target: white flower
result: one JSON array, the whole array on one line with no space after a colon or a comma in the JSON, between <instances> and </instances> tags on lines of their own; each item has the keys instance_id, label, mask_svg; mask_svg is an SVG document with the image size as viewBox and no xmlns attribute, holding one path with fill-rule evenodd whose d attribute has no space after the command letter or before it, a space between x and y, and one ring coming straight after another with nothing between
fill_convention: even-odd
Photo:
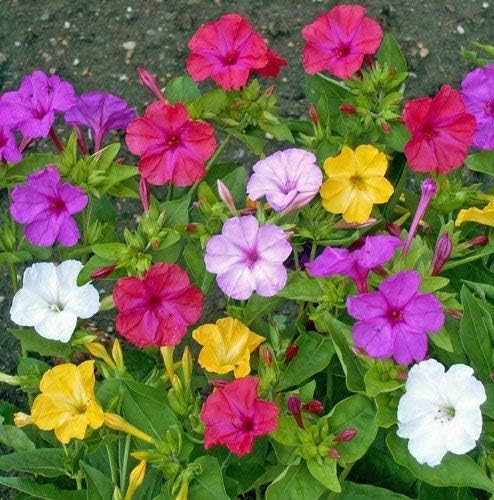
<instances>
[{"instance_id":1,"label":"white flower","mask_svg":"<svg viewBox=\"0 0 494 500\"><path fill-rule=\"evenodd\" d=\"M32 327L44 338L65 342L69 341L76 327L77 318L88 318L94 315L99 309L99 294L93 285L87 284L81 287L77 286L77 278L83 266L81 262L74 260L66 260L57 267L52 263L36 263L25 270L23 278L23 287L15 294L10 312L11 320L18 325Z\"/></svg>"},{"instance_id":2,"label":"white flower","mask_svg":"<svg viewBox=\"0 0 494 500\"><path fill-rule=\"evenodd\" d=\"M442 364L433 359L429 359L413 366L408 375L405 394L401 397L398 407L398 436L409 439L408 448L412 456L421 464L432 466L439 465L448 451L459 455L464 454L474 448L482 430L482 419L480 405L487 400L483 384L474 377L472 368L463 364L452 365L446 373Z\"/></svg>"}]
</instances>

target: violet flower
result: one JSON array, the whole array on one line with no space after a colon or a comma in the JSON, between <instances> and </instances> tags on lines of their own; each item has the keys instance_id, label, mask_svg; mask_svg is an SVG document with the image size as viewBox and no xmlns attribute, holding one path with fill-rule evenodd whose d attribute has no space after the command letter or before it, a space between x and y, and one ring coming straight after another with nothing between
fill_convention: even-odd
<instances>
[{"instance_id":1,"label":"violet flower","mask_svg":"<svg viewBox=\"0 0 494 500\"><path fill-rule=\"evenodd\" d=\"M287 271L283 264L290 254L292 249L290 244L286 239L284 231L275 225L268 224L260 227L257 220L254 216L249 215L231 218L224 223L221 235L214 236L207 242L205 257L205 264L208 271L217 275L216 279L219 287L229 297L240 300L248 299L254 291L261 296L273 296L285 286L287 279Z\"/></svg>"},{"instance_id":2,"label":"violet flower","mask_svg":"<svg viewBox=\"0 0 494 500\"><path fill-rule=\"evenodd\" d=\"M435 247L431 265L432 269L431 275L436 277L440 273L443 267L446 262L450 257L452 252L452 242L451 238L447 232L446 232L441 235L436 244Z\"/></svg>"},{"instance_id":3,"label":"violet flower","mask_svg":"<svg viewBox=\"0 0 494 500\"><path fill-rule=\"evenodd\" d=\"M474 136L473 145L479 149L488 150L494 149L494 65L490 64L467 73L461 84L461 97L466 107L467 111L475 116L477 125Z\"/></svg>"},{"instance_id":4,"label":"violet flower","mask_svg":"<svg viewBox=\"0 0 494 500\"><path fill-rule=\"evenodd\" d=\"M133 109L128 106L126 101L114 95L96 91L83 94L79 97L76 104L65 113L65 121L69 124L75 126L85 126L92 130L95 143L95 151L99 151L104 138L111 130L126 129L128 125L135 117L135 113Z\"/></svg>"},{"instance_id":5,"label":"violet flower","mask_svg":"<svg viewBox=\"0 0 494 500\"><path fill-rule=\"evenodd\" d=\"M364 241L363 246L352 252L347 249L340 248L326 247L320 256L306 265L309 275L316 277L327 277L337 275L342 275L351 278L356 284L359 293L363 293L367 292L367 279L371 270L389 261L393 256L396 249L403 244L401 240L393 236L377 235L379 236L367 236Z\"/></svg>"},{"instance_id":6,"label":"violet flower","mask_svg":"<svg viewBox=\"0 0 494 500\"><path fill-rule=\"evenodd\" d=\"M69 82L63 81L56 75L49 76L38 70L30 75L24 77L18 90L5 93L0 99L0 125L7 125L13 128L19 128L23 135L30 138L48 137L51 128L55 121L55 113L68 111L75 103L76 99L73 87Z\"/></svg>"},{"instance_id":7,"label":"violet flower","mask_svg":"<svg viewBox=\"0 0 494 500\"><path fill-rule=\"evenodd\" d=\"M13 131L7 126L0 126L0 161L6 161L10 163L15 163L19 162L23 158L16 143L15 137Z\"/></svg>"},{"instance_id":8,"label":"violet flower","mask_svg":"<svg viewBox=\"0 0 494 500\"><path fill-rule=\"evenodd\" d=\"M356 347L365 349L369 356L377 359L391 357L401 364L408 364L414 361L420 361L424 359L427 353L428 342L427 333L438 332L443 325L445 318L442 305L433 293L420 293L421 277L415 270L407 270L390 277L382 281L378 290L368 293L347 297L347 308L349 315L358 320L351 330Z\"/></svg>"},{"instance_id":9,"label":"violet flower","mask_svg":"<svg viewBox=\"0 0 494 500\"><path fill-rule=\"evenodd\" d=\"M36 172L28 176L26 184L16 186L12 192L12 202L10 206L10 211L14 220L21 224L25 224L25 236L30 243L37 246L51 246L57 239L63 246L74 246L81 236L73 215L83 210L88 202L88 197L82 189L69 183L62 183L59 173L54 165L47 165L42 171Z\"/></svg>"},{"instance_id":10,"label":"violet flower","mask_svg":"<svg viewBox=\"0 0 494 500\"><path fill-rule=\"evenodd\" d=\"M405 256L408 252L412 241L416 233L419 224L426 211L431 200L437 192L438 189L437 184L432 178L426 178L421 184L421 197L411 224L410 228L403 250L403 256Z\"/></svg>"}]
</instances>

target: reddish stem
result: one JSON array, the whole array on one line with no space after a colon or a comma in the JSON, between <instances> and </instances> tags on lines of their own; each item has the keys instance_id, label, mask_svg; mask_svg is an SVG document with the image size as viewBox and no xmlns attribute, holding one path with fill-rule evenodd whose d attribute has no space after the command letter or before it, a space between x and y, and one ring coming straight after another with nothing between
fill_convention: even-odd
<instances>
[{"instance_id":1,"label":"reddish stem","mask_svg":"<svg viewBox=\"0 0 494 500\"><path fill-rule=\"evenodd\" d=\"M53 127L51 127L49 132L49 136L60 153L64 151L64 147L58 137Z\"/></svg>"}]
</instances>

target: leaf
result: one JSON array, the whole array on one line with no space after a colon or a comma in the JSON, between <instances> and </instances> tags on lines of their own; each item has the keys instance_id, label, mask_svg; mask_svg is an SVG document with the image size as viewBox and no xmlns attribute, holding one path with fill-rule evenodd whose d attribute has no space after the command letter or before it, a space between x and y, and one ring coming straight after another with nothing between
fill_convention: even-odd
<instances>
[{"instance_id":1,"label":"leaf","mask_svg":"<svg viewBox=\"0 0 494 500\"><path fill-rule=\"evenodd\" d=\"M47 477L57 477L65 474L65 469L63 465L65 454L61 448L40 448L32 450L21 451L6 455L0 456L0 469L8 472L13 470L37 474Z\"/></svg>"},{"instance_id":2,"label":"leaf","mask_svg":"<svg viewBox=\"0 0 494 500\"><path fill-rule=\"evenodd\" d=\"M470 489L466 488L443 488L445 487L437 488L432 486L422 481L419 487L419 493L418 500L476 500L476 497Z\"/></svg>"},{"instance_id":3,"label":"leaf","mask_svg":"<svg viewBox=\"0 0 494 500\"><path fill-rule=\"evenodd\" d=\"M165 224L169 227L173 228L178 225L186 225L189 221L189 214L188 214L191 198L189 194L188 194L179 199L165 202L160 205L160 210L165 212Z\"/></svg>"},{"instance_id":4,"label":"leaf","mask_svg":"<svg viewBox=\"0 0 494 500\"><path fill-rule=\"evenodd\" d=\"M380 371L379 366L375 363L365 374L364 379L367 396L374 397L381 393L387 392L391 392L405 385L405 382L401 380L391 379L385 372L384 374Z\"/></svg>"},{"instance_id":5,"label":"leaf","mask_svg":"<svg viewBox=\"0 0 494 500\"><path fill-rule=\"evenodd\" d=\"M118 261L121 255L127 251L127 245L120 243L104 243L100 244L95 244L91 246L91 249L95 255L103 259L114 262Z\"/></svg>"},{"instance_id":6,"label":"leaf","mask_svg":"<svg viewBox=\"0 0 494 500\"><path fill-rule=\"evenodd\" d=\"M473 171L480 172L489 175L494 176L494 151L484 151L467 156L464 162L469 169Z\"/></svg>"},{"instance_id":7,"label":"leaf","mask_svg":"<svg viewBox=\"0 0 494 500\"><path fill-rule=\"evenodd\" d=\"M179 102L184 103L193 99L199 98L201 95L198 85L188 76L181 76L171 79L165 89L164 94L168 101L173 104Z\"/></svg>"},{"instance_id":8,"label":"leaf","mask_svg":"<svg viewBox=\"0 0 494 500\"><path fill-rule=\"evenodd\" d=\"M466 287L463 287L460 294L464 311L460 326L460 336L463 347L469 359L479 378L484 381L490 381L490 373L494 370L493 361L494 348L493 350L494 329L493 320L491 315L487 309L471 294Z\"/></svg>"},{"instance_id":9,"label":"leaf","mask_svg":"<svg viewBox=\"0 0 494 500\"><path fill-rule=\"evenodd\" d=\"M4 178L6 181L15 182L23 181L25 177L32 173L43 169L48 164L56 164L59 159L59 155L51 153L35 153L29 155L20 162L12 166L7 172Z\"/></svg>"},{"instance_id":10,"label":"leaf","mask_svg":"<svg viewBox=\"0 0 494 500\"><path fill-rule=\"evenodd\" d=\"M308 276L306 272L296 271L289 274L288 282L282 290L278 292L278 296L292 300L296 300L310 302L322 302L325 295L329 295L329 291L326 287L327 280Z\"/></svg>"},{"instance_id":11,"label":"leaf","mask_svg":"<svg viewBox=\"0 0 494 500\"><path fill-rule=\"evenodd\" d=\"M381 66L387 65L389 69L395 69L397 73L407 72L407 64L406 59L401 50L399 45L396 40L391 34L387 33L384 36L377 54L377 60Z\"/></svg>"},{"instance_id":12,"label":"leaf","mask_svg":"<svg viewBox=\"0 0 494 500\"><path fill-rule=\"evenodd\" d=\"M310 102L317 105L320 98L323 95L327 96L329 112L335 115L341 115L339 109L339 105L353 97L354 95L344 84L331 78L321 74L317 74L312 76L307 75L307 96Z\"/></svg>"},{"instance_id":13,"label":"leaf","mask_svg":"<svg viewBox=\"0 0 494 500\"><path fill-rule=\"evenodd\" d=\"M248 134L244 133L232 128L227 128L226 132L242 142L246 145L249 150L257 156L260 156L263 152L267 141L264 139L255 135Z\"/></svg>"},{"instance_id":14,"label":"leaf","mask_svg":"<svg viewBox=\"0 0 494 500\"><path fill-rule=\"evenodd\" d=\"M188 500L203 500L206 498L217 500L230 500L226 493L221 470L216 458L208 456L202 456L195 460L194 464L199 464L202 468L202 472L199 476L195 476L189 487Z\"/></svg>"},{"instance_id":15,"label":"leaf","mask_svg":"<svg viewBox=\"0 0 494 500\"><path fill-rule=\"evenodd\" d=\"M486 392L487 398L486 402L481 405L481 410L484 415L486 415L492 419L494 419L494 383L489 383L484 385Z\"/></svg>"},{"instance_id":16,"label":"leaf","mask_svg":"<svg viewBox=\"0 0 494 500\"><path fill-rule=\"evenodd\" d=\"M312 476L316 479L328 489L335 492L341 492L341 486L338 480L337 471L337 460L328 457L324 457L321 464L316 460L307 460L307 467Z\"/></svg>"},{"instance_id":17,"label":"leaf","mask_svg":"<svg viewBox=\"0 0 494 500\"><path fill-rule=\"evenodd\" d=\"M310 473L305 462L302 462L297 465L292 465L286 468L271 484L266 491L266 500L317 500L327 489L318 481L314 481L313 477Z\"/></svg>"},{"instance_id":18,"label":"leaf","mask_svg":"<svg viewBox=\"0 0 494 500\"><path fill-rule=\"evenodd\" d=\"M87 486L88 487L87 494L88 500L107 500L113 497L114 485L107 475L95 468L81 461L80 465L85 474Z\"/></svg>"},{"instance_id":19,"label":"leaf","mask_svg":"<svg viewBox=\"0 0 494 500\"><path fill-rule=\"evenodd\" d=\"M182 254L185 261L188 272L192 277L195 284L199 286L204 293L207 292L214 276L206 270L204 259L204 253L199 243L191 241L185 246Z\"/></svg>"},{"instance_id":20,"label":"leaf","mask_svg":"<svg viewBox=\"0 0 494 500\"><path fill-rule=\"evenodd\" d=\"M276 297L262 297L254 293L248 301L243 311L243 321L247 326L251 323L257 318L266 314L274 310L278 306L280 299Z\"/></svg>"},{"instance_id":21,"label":"leaf","mask_svg":"<svg viewBox=\"0 0 494 500\"><path fill-rule=\"evenodd\" d=\"M403 152L405 144L411 138L410 134L408 130L404 124L398 122L394 122L391 126L391 131L383 136L385 144L395 151L399 152Z\"/></svg>"},{"instance_id":22,"label":"leaf","mask_svg":"<svg viewBox=\"0 0 494 500\"><path fill-rule=\"evenodd\" d=\"M26 477L0 477L0 484L9 488L12 488L27 494L34 498L38 498L50 500L84 500L88 497L86 491L80 490L60 490L54 485L49 483L41 484L38 483L33 479Z\"/></svg>"},{"instance_id":23,"label":"leaf","mask_svg":"<svg viewBox=\"0 0 494 500\"><path fill-rule=\"evenodd\" d=\"M296 343L299 348L299 353L290 362L285 370L282 374L276 388L277 392L299 384L313 375L322 371L329 363L335 351L330 338L321 335L315 332L308 331L301 334L297 339Z\"/></svg>"},{"instance_id":24,"label":"leaf","mask_svg":"<svg viewBox=\"0 0 494 500\"><path fill-rule=\"evenodd\" d=\"M377 411L375 419L375 422L378 427L388 428L397 423L397 401L393 395L389 393L382 393L375 397L375 402L377 407Z\"/></svg>"},{"instance_id":25,"label":"leaf","mask_svg":"<svg viewBox=\"0 0 494 500\"><path fill-rule=\"evenodd\" d=\"M342 492L337 498L341 500L370 500L368 499L377 500L409 500L410 497L394 492L384 488L366 484L362 484L346 481L343 483Z\"/></svg>"},{"instance_id":26,"label":"leaf","mask_svg":"<svg viewBox=\"0 0 494 500\"><path fill-rule=\"evenodd\" d=\"M70 345L62 342L43 338L33 330L25 329L7 329L19 340L20 340L23 347L27 352L34 352L44 356L57 356L67 359L71 356L72 352Z\"/></svg>"},{"instance_id":27,"label":"leaf","mask_svg":"<svg viewBox=\"0 0 494 500\"><path fill-rule=\"evenodd\" d=\"M300 444L298 429L297 424L293 416L286 415L278 418L278 425L276 429L270 435L271 438L280 443L286 446L294 447Z\"/></svg>"},{"instance_id":28,"label":"leaf","mask_svg":"<svg viewBox=\"0 0 494 500\"><path fill-rule=\"evenodd\" d=\"M242 208L245 206L246 198L246 171L244 167L238 167L233 170L221 179L231 192L236 208Z\"/></svg>"},{"instance_id":29,"label":"leaf","mask_svg":"<svg viewBox=\"0 0 494 500\"><path fill-rule=\"evenodd\" d=\"M8 425L0 424L0 442L7 447L12 448L17 451L31 450L35 448L34 444L27 436L23 430L13 425ZM3 421L3 417L0 417L1 418Z\"/></svg>"},{"instance_id":30,"label":"leaf","mask_svg":"<svg viewBox=\"0 0 494 500\"><path fill-rule=\"evenodd\" d=\"M97 187L98 192L100 196L106 193L115 188L120 184L134 177L139 173L137 167L125 165L119 163L113 162L107 169L105 173L105 178ZM133 196L133 193L130 194Z\"/></svg>"},{"instance_id":31,"label":"leaf","mask_svg":"<svg viewBox=\"0 0 494 500\"><path fill-rule=\"evenodd\" d=\"M467 487L479 488L494 493L494 483L487 477L482 469L478 466L474 460L467 455L457 455L449 453L444 457L440 465L433 467L419 464L412 456L407 449L407 441L398 437L394 432L390 432L386 438L386 443L394 459L397 463L406 467L418 478L434 486L444 487L444 486Z\"/></svg>"},{"instance_id":32,"label":"leaf","mask_svg":"<svg viewBox=\"0 0 494 500\"><path fill-rule=\"evenodd\" d=\"M454 351L453 347L448 330L444 324L439 332L434 334L429 335L429 338L433 344L442 349L448 352L452 352Z\"/></svg>"}]
</instances>

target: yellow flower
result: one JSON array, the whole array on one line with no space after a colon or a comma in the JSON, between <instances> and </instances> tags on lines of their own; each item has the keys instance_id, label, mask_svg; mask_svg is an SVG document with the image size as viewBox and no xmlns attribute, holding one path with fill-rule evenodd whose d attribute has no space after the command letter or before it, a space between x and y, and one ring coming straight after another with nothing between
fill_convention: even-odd
<instances>
[{"instance_id":1,"label":"yellow flower","mask_svg":"<svg viewBox=\"0 0 494 500\"><path fill-rule=\"evenodd\" d=\"M59 441L65 444L69 442L71 438L83 439L89 424L90 428L97 429L103 425L104 417L103 411L95 399L94 388L95 383L94 366L94 359L83 363L78 366L68 363L56 366L45 373L40 383L40 393L36 398L32 407L31 417L34 425L43 430L54 430L56 436Z\"/></svg>"},{"instance_id":2,"label":"yellow flower","mask_svg":"<svg viewBox=\"0 0 494 500\"><path fill-rule=\"evenodd\" d=\"M482 209L476 208L462 209L459 213L455 223L457 227L464 222L469 221L491 226L494 226L494 199L489 204Z\"/></svg>"},{"instance_id":3,"label":"yellow flower","mask_svg":"<svg viewBox=\"0 0 494 500\"><path fill-rule=\"evenodd\" d=\"M250 331L248 327L238 320L230 317L221 319L214 324L209 324L203 325L193 331L192 337L203 346L200 353L198 361L201 366L208 371L220 374L224 374L233 370L236 378L244 377L250 373L250 354L266 339Z\"/></svg>"},{"instance_id":4,"label":"yellow flower","mask_svg":"<svg viewBox=\"0 0 494 500\"><path fill-rule=\"evenodd\" d=\"M139 487L142 483L144 479L146 471L146 461L142 461L131 471L129 479L129 486L125 495L124 500L132 500L135 493Z\"/></svg>"},{"instance_id":5,"label":"yellow flower","mask_svg":"<svg viewBox=\"0 0 494 500\"><path fill-rule=\"evenodd\" d=\"M390 182L384 177L387 167L387 156L371 145L362 145L353 150L345 145L338 156L327 158L324 164L324 169L329 179L324 182L320 190L323 207L330 212L343 215L343 219L348 223L365 223L369 218L374 204L383 203L389 200L394 190Z\"/></svg>"}]
</instances>

